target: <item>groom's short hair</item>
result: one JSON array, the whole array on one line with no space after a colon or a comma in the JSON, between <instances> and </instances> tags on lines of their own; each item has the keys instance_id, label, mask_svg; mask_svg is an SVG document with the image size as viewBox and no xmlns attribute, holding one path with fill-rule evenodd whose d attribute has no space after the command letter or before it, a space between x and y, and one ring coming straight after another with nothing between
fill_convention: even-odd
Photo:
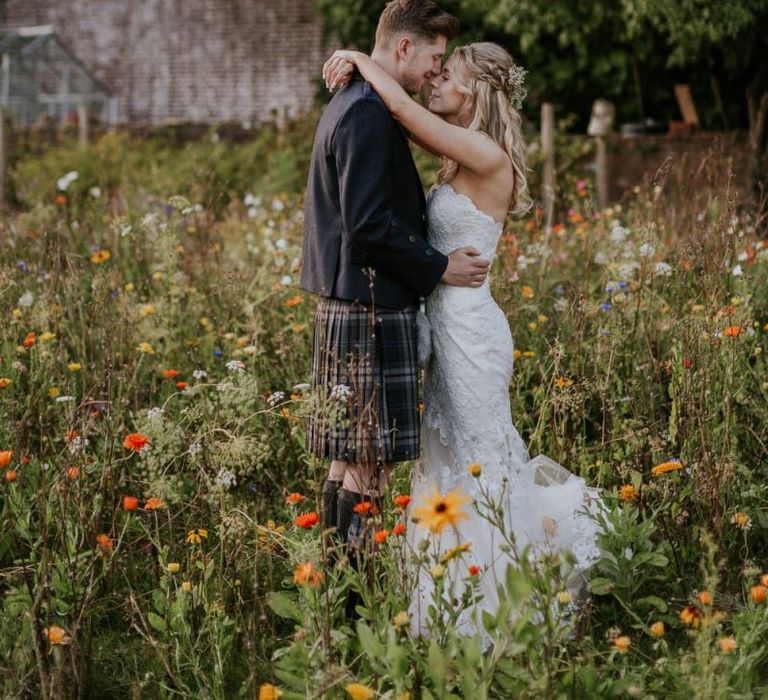
<instances>
[{"instance_id":1,"label":"groom's short hair","mask_svg":"<svg viewBox=\"0 0 768 700\"><path fill-rule=\"evenodd\" d=\"M440 36L444 36L449 40L459 36L460 24L457 18L441 9L433 0L391 0L386 5L379 19L376 34L376 43L386 45L392 37L399 33L409 32L420 37L432 40Z\"/></svg>"}]
</instances>

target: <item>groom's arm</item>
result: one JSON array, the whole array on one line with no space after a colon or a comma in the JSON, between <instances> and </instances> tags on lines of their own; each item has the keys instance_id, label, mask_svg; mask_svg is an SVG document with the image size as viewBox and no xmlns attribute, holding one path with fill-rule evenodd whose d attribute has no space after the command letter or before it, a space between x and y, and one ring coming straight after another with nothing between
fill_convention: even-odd
<instances>
[{"instance_id":1,"label":"groom's arm","mask_svg":"<svg viewBox=\"0 0 768 700\"><path fill-rule=\"evenodd\" d=\"M342 222L354 245L369 258L372 266L393 277L419 294L427 295L436 287L448 266L448 258L431 246L418 231L409 229L395 217L392 204L397 175L393 163L393 154L398 146L399 135L383 104L373 99L362 99L353 104L337 126L333 143L339 182L339 192Z\"/></svg>"}]
</instances>

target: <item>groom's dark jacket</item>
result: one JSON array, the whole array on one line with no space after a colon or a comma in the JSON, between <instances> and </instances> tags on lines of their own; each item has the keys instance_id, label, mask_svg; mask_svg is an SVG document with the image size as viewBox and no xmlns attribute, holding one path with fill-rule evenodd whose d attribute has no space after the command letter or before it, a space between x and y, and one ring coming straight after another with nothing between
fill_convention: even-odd
<instances>
[{"instance_id":1,"label":"groom's dark jacket","mask_svg":"<svg viewBox=\"0 0 768 700\"><path fill-rule=\"evenodd\" d=\"M416 306L419 295L427 295L435 288L448 264L448 258L428 244L426 237L426 207L423 189L404 133L370 84L356 76L346 87L342 88L325 109L316 131L308 182L305 210L301 288L328 297L359 301L397 309ZM370 267L375 271L371 287Z\"/></svg>"}]
</instances>

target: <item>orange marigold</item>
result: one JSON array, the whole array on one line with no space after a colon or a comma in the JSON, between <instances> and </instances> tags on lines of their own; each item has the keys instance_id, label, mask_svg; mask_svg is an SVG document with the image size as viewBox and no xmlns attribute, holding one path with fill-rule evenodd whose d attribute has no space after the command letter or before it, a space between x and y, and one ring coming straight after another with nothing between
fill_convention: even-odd
<instances>
[{"instance_id":1,"label":"orange marigold","mask_svg":"<svg viewBox=\"0 0 768 700\"><path fill-rule=\"evenodd\" d=\"M369 514L373 514L375 511L374 504L370 501L362 501L354 506L354 512L361 515Z\"/></svg>"},{"instance_id":2,"label":"orange marigold","mask_svg":"<svg viewBox=\"0 0 768 700\"><path fill-rule=\"evenodd\" d=\"M307 562L302 564L298 564L294 572L293 580L297 584L302 585L306 585L313 588L319 586L323 580L324 576L323 572L317 570L312 562Z\"/></svg>"},{"instance_id":3,"label":"orange marigold","mask_svg":"<svg viewBox=\"0 0 768 700\"><path fill-rule=\"evenodd\" d=\"M374 539L377 544L381 544L386 541L389 535L389 531L385 529L380 529L382 530L377 530L374 534Z\"/></svg>"},{"instance_id":4,"label":"orange marigold","mask_svg":"<svg viewBox=\"0 0 768 700\"><path fill-rule=\"evenodd\" d=\"M710 592L706 590L698 592L697 598L699 602L703 605L707 606L711 605L713 600Z\"/></svg>"},{"instance_id":5,"label":"orange marigold","mask_svg":"<svg viewBox=\"0 0 768 700\"><path fill-rule=\"evenodd\" d=\"M657 465L652 468L652 474L656 476L670 472L680 470L684 467L679 460L671 460Z\"/></svg>"},{"instance_id":6,"label":"orange marigold","mask_svg":"<svg viewBox=\"0 0 768 700\"><path fill-rule=\"evenodd\" d=\"M398 524L394 526L392 530L392 534L399 536L403 535L406 531L406 525L402 523L398 523Z\"/></svg>"},{"instance_id":7,"label":"orange marigold","mask_svg":"<svg viewBox=\"0 0 768 700\"><path fill-rule=\"evenodd\" d=\"M685 624L694 627L699 627L701 623L701 613L696 606L687 606L682 609L679 615L681 621Z\"/></svg>"},{"instance_id":8,"label":"orange marigold","mask_svg":"<svg viewBox=\"0 0 768 700\"><path fill-rule=\"evenodd\" d=\"M617 649L621 654L627 653L631 645L631 641L630 637L625 635L621 635L613 638L610 641Z\"/></svg>"},{"instance_id":9,"label":"orange marigold","mask_svg":"<svg viewBox=\"0 0 768 700\"><path fill-rule=\"evenodd\" d=\"M135 452L139 452L149 444L149 439L147 436L140 433L131 433L125 437L123 444L124 447Z\"/></svg>"},{"instance_id":10,"label":"orange marigold","mask_svg":"<svg viewBox=\"0 0 768 700\"><path fill-rule=\"evenodd\" d=\"M632 503L636 501L639 497L639 491L634 485L630 484L625 484L620 487L619 492L619 500L623 502Z\"/></svg>"},{"instance_id":11,"label":"orange marigold","mask_svg":"<svg viewBox=\"0 0 768 700\"><path fill-rule=\"evenodd\" d=\"M68 644L71 640L66 631L61 627L54 625L52 625L44 629L44 634L48 641L52 645L63 645Z\"/></svg>"},{"instance_id":12,"label":"orange marigold","mask_svg":"<svg viewBox=\"0 0 768 700\"><path fill-rule=\"evenodd\" d=\"M151 497L145 501L144 510L154 510L163 508L166 505L162 499L155 497Z\"/></svg>"},{"instance_id":13,"label":"orange marigold","mask_svg":"<svg viewBox=\"0 0 768 700\"><path fill-rule=\"evenodd\" d=\"M127 495L123 497L122 505L124 510L132 512L138 509L139 503L139 499L135 496Z\"/></svg>"},{"instance_id":14,"label":"orange marigold","mask_svg":"<svg viewBox=\"0 0 768 700\"><path fill-rule=\"evenodd\" d=\"M393 498L395 504L399 507L404 509L410 504L411 500L410 495L406 494L399 494Z\"/></svg>"},{"instance_id":15,"label":"orange marigold","mask_svg":"<svg viewBox=\"0 0 768 700\"><path fill-rule=\"evenodd\" d=\"M664 636L665 632L665 626L664 622L660 621L656 621L650 625L649 631L652 636L660 638Z\"/></svg>"},{"instance_id":16,"label":"orange marigold","mask_svg":"<svg viewBox=\"0 0 768 700\"><path fill-rule=\"evenodd\" d=\"M309 513L304 513L297 516L294 522L298 526L305 529L309 529L316 525L319 521L319 515L315 512L307 512Z\"/></svg>"},{"instance_id":17,"label":"orange marigold","mask_svg":"<svg viewBox=\"0 0 768 700\"><path fill-rule=\"evenodd\" d=\"M731 325L724 328L723 335L730 337L737 337L742 331L741 326Z\"/></svg>"},{"instance_id":18,"label":"orange marigold","mask_svg":"<svg viewBox=\"0 0 768 700\"><path fill-rule=\"evenodd\" d=\"M768 590L764 585L759 584L750 588L750 594L752 601L758 604L765 602L766 598L766 591Z\"/></svg>"},{"instance_id":19,"label":"orange marigold","mask_svg":"<svg viewBox=\"0 0 768 700\"><path fill-rule=\"evenodd\" d=\"M101 551L99 552L103 555L111 552L113 548L113 543L110 537L106 534L103 533L96 536L96 541Z\"/></svg>"},{"instance_id":20,"label":"orange marigold","mask_svg":"<svg viewBox=\"0 0 768 700\"><path fill-rule=\"evenodd\" d=\"M297 492L292 492L285 497L285 502L290 505L295 505L304 499L303 495Z\"/></svg>"},{"instance_id":21,"label":"orange marigold","mask_svg":"<svg viewBox=\"0 0 768 700\"><path fill-rule=\"evenodd\" d=\"M9 469L9 470L5 472L5 480L9 482L14 482L17 478L18 475L16 470L14 469Z\"/></svg>"},{"instance_id":22,"label":"orange marigold","mask_svg":"<svg viewBox=\"0 0 768 700\"><path fill-rule=\"evenodd\" d=\"M5 468L11 463L13 455L13 451L9 450L0 451L0 468Z\"/></svg>"}]
</instances>

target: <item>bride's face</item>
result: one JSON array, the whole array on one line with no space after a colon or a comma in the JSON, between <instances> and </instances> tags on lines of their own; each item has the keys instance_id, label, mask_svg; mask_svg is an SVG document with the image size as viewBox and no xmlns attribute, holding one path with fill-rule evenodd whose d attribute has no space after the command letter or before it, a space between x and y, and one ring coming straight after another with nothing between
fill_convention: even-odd
<instances>
[{"instance_id":1,"label":"bride's face","mask_svg":"<svg viewBox=\"0 0 768 700\"><path fill-rule=\"evenodd\" d=\"M461 114L470 96L468 91L461 83L460 76L456 74L462 69L452 57L446 61L441 73L430 82L431 90L428 104L430 111L441 116L449 122L458 123Z\"/></svg>"}]
</instances>

